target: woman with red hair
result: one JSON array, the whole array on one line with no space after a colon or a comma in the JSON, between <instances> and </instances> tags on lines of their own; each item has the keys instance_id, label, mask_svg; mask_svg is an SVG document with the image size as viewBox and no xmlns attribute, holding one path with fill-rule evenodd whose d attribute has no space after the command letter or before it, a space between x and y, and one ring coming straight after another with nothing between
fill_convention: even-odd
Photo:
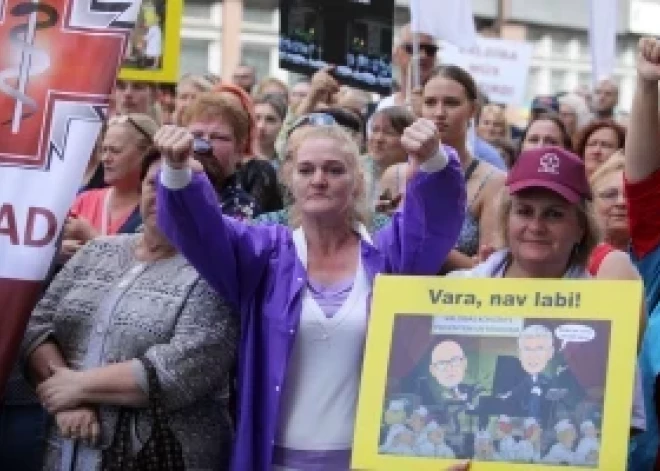
<instances>
[{"instance_id":1,"label":"woman with red hair","mask_svg":"<svg viewBox=\"0 0 660 471\"><path fill-rule=\"evenodd\" d=\"M237 174L239 183L244 190L253 196L262 212L269 212L281 210L283 206L282 196L278 184L277 175L271 164L266 160L255 156L252 147L256 130L256 122L253 103L251 98L242 88L228 84L219 84L213 90L232 100L237 101L248 114L250 118L247 138L243 144L241 159Z\"/></svg>"}]
</instances>

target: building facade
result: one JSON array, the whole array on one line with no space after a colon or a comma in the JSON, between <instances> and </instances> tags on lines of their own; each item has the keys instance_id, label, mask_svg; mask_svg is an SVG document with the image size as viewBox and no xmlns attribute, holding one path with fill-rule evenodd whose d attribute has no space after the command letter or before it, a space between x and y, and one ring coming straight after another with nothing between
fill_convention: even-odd
<instances>
[{"instance_id":1,"label":"building facade","mask_svg":"<svg viewBox=\"0 0 660 471\"><path fill-rule=\"evenodd\" d=\"M527 101L535 95L569 91L592 83L590 47L588 36L588 28L590 15L589 0L472 0L477 26L480 30L492 27L498 17L498 7L502 5L505 22L501 32L504 38L528 41L534 45L534 55L527 85ZM279 20L278 2L274 0L243 0L242 19L240 30L240 44L226 46L224 53L239 54L242 61L255 67L259 77L274 76L286 81L294 81L294 76L278 68L278 42ZM200 0L188 0L185 5L182 27L181 72L210 72L222 75L223 54L223 3ZM623 112L628 109L633 91L636 43L641 35L660 35L660 0L618 0L619 13L615 78L620 85L621 95L620 105ZM409 20L408 0L396 0L395 25L400 26ZM242 0L225 0L237 2Z\"/></svg>"}]
</instances>

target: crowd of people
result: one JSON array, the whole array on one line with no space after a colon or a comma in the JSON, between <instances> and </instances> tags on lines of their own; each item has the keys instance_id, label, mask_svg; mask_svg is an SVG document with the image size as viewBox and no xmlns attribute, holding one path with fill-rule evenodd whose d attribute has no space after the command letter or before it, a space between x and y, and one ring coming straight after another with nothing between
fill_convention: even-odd
<instances>
[{"instance_id":1,"label":"crowd of people","mask_svg":"<svg viewBox=\"0 0 660 471\"><path fill-rule=\"evenodd\" d=\"M401 29L393 56L399 79L397 92L382 98L340 85L327 68L290 86L272 77L257 81L254 67L240 65L229 84L210 74L181 76L172 102L146 83L118 81L113 93L111 109L63 229L56 259L25 333L17 366L4 396L0 424L0 464L2 469L103 470L128 425L132 431L129 449L138 452L150 436L154 402L161 401L187 470L349 470L359 386L374 277L380 273L463 277L643 280L647 302L640 308L639 379L643 388L635 389L629 470L653 470L659 443L655 395L660 363L660 276L660 122L659 118L660 40L640 40L635 97L626 123L617 119L618 91L615 82L603 79L590 95L583 90L534 99L526 127L509 125L505 106L489 102L467 70L441 63L441 52L432 37L420 35L420 90L409 83L412 36L407 26ZM443 456L433 446L443 444L443 424L433 420L424 456ZM580 430L585 424L569 423L562 430Z\"/></svg>"}]
</instances>

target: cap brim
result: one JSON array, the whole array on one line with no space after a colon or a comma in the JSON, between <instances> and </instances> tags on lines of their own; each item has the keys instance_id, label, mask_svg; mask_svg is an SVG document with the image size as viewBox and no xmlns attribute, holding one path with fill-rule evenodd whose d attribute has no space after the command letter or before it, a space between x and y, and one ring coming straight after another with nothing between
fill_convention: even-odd
<instances>
[{"instance_id":1,"label":"cap brim","mask_svg":"<svg viewBox=\"0 0 660 471\"><path fill-rule=\"evenodd\" d=\"M550 181L535 179L531 179L523 181L517 182L509 185L508 188L510 195L526 189L537 188L544 188L552 191L558 194L569 202L575 204L581 201L581 196L573 190L563 185Z\"/></svg>"}]
</instances>

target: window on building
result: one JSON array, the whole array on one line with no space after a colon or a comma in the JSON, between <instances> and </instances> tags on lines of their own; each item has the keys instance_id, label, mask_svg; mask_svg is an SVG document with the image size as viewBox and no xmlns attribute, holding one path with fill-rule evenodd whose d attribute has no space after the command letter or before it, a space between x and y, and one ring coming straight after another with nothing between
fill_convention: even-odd
<instances>
[{"instance_id":1,"label":"window on building","mask_svg":"<svg viewBox=\"0 0 660 471\"><path fill-rule=\"evenodd\" d=\"M580 72L578 75L578 87L587 87L591 88L592 86L592 74L589 72Z\"/></svg>"},{"instance_id":2,"label":"window on building","mask_svg":"<svg viewBox=\"0 0 660 471\"><path fill-rule=\"evenodd\" d=\"M211 10L212 2L204 2L185 0L184 5L183 16L191 18L209 20L211 17Z\"/></svg>"},{"instance_id":3,"label":"window on building","mask_svg":"<svg viewBox=\"0 0 660 471\"><path fill-rule=\"evenodd\" d=\"M191 39L182 39L181 43L180 64L180 70L181 74L188 73L208 73L209 48L209 41L205 40Z\"/></svg>"},{"instance_id":4,"label":"window on building","mask_svg":"<svg viewBox=\"0 0 660 471\"><path fill-rule=\"evenodd\" d=\"M267 45L260 45L247 43L243 43L241 50L241 62L254 67L257 73L257 80L260 80L271 75L270 70L270 58L271 46Z\"/></svg>"},{"instance_id":5,"label":"window on building","mask_svg":"<svg viewBox=\"0 0 660 471\"><path fill-rule=\"evenodd\" d=\"M551 70L550 81L551 93L556 93L566 91L566 75L567 77L566 71L562 70Z\"/></svg>"},{"instance_id":6,"label":"window on building","mask_svg":"<svg viewBox=\"0 0 660 471\"><path fill-rule=\"evenodd\" d=\"M246 7L243 11L243 21L247 23L251 23L265 25L269 25L273 23L273 18L274 10L270 9L260 8Z\"/></svg>"},{"instance_id":7,"label":"window on building","mask_svg":"<svg viewBox=\"0 0 660 471\"><path fill-rule=\"evenodd\" d=\"M539 94L540 86L540 67L531 67L528 76L526 99L527 102L531 102L534 97Z\"/></svg>"}]
</instances>

